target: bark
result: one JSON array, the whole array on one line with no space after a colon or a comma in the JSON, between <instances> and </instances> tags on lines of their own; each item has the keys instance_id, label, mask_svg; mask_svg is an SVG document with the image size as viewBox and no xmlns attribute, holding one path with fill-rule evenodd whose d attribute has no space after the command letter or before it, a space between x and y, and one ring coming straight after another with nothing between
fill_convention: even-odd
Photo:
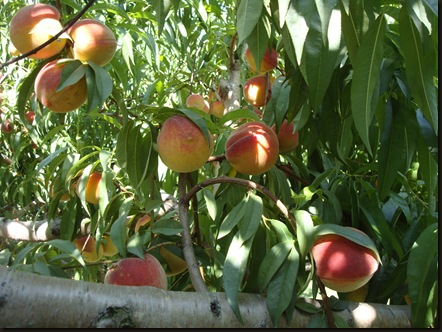
<instances>
[{"instance_id":1,"label":"bark","mask_svg":"<svg viewBox=\"0 0 442 332\"><path fill-rule=\"evenodd\" d=\"M180 328L236 328L272 327L264 297L258 294L239 294L240 309L244 322L243 326L235 317L223 293L180 292L168 291L150 287L118 286L50 277L19 271L12 271L5 267L0 267L0 328L80 328L97 327ZM411 328L409 306L403 306L349 302L348 309L335 313L347 321L351 327L366 328ZM313 316L296 310L289 324L282 318L279 323L279 327L303 328L308 326Z\"/></svg>"},{"instance_id":2,"label":"bark","mask_svg":"<svg viewBox=\"0 0 442 332\"><path fill-rule=\"evenodd\" d=\"M9 219L4 218L0 217L0 238L5 238L14 240L31 241L46 241L57 238L59 235L59 231L60 219L57 219L50 223L46 220L30 221L21 221Z\"/></svg>"}]
</instances>

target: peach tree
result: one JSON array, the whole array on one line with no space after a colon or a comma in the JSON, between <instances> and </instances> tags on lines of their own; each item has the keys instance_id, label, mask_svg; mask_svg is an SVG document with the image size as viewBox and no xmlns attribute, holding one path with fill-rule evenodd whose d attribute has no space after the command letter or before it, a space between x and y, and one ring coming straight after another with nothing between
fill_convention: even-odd
<instances>
[{"instance_id":1,"label":"peach tree","mask_svg":"<svg viewBox=\"0 0 442 332\"><path fill-rule=\"evenodd\" d=\"M237 321L243 322L242 293L261 294L270 318L265 326L291 326L294 313L310 314L309 327L350 326L339 314L353 301L404 307L412 327L437 327L438 318L438 74L438 4L434 1L265 0L215 1L211 0L129 1L76 0L40 1L57 9L50 25L26 19L26 34L48 43L62 40L66 46L45 58L35 57L37 44L27 49L15 41L23 29L10 34L12 17L34 1L4 0L0 6L0 87L1 91L0 174L0 266L16 271L101 284L110 266L124 258L144 257L147 253L157 258L166 272L168 292L223 293ZM363 297L326 287L318 276L311 248L321 236L343 239L370 253L380 265L364 285ZM47 79L40 78L46 64L58 63L57 71ZM191 94L203 97L205 108L185 103ZM90 250L75 244L86 236L96 245ZM101 174L94 187L87 188L91 174ZM71 91L80 81L86 86L75 96ZM99 200L91 202L86 196L96 192ZM79 102L72 110L66 111L68 102ZM55 107L46 102L45 97L55 100ZM218 103L216 111L209 111L212 103ZM348 226L368 234L350 232ZM110 245L116 250L103 250Z\"/></svg>"}]
</instances>

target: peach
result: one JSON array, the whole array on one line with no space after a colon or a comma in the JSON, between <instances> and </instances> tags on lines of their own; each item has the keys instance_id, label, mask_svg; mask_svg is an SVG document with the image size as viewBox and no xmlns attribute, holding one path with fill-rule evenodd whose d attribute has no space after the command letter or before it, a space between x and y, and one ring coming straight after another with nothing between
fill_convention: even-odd
<instances>
[{"instance_id":1,"label":"peach","mask_svg":"<svg viewBox=\"0 0 442 332\"><path fill-rule=\"evenodd\" d=\"M96 262L102 258L103 254L103 246L100 244L97 251L96 241L95 238L89 235L83 235L73 240L74 244L81 253L83 258L87 262L92 262L90 263Z\"/></svg>"},{"instance_id":2,"label":"peach","mask_svg":"<svg viewBox=\"0 0 442 332\"><path fill-rule=\"evenodd\" d=\"M1 131L4 133L11 133L13 130L13 126L10 120L8 119L5 120L5 121L1 123Z\"/></svg>"},{"instance_id":3,"label":"peach","mask_svg":"<svg viewBox=\"0 0 442 332\"><path fill-rule=\"evenodd\" d=\"M265 75L256 76L251 78L247 80L243 88L243 92L244 98L249 104L256 107L260 107L265 105L271 97L271 83L269 79Z\"/></svg>"},{"instance_id":4,"label":"peach","mask_svg":"<svg viewBox=\"0 0 442 332\"><path fill-rule=\"evenodd\" d=\"M12 18L10 24L9 31L11 42L19 53L23 54L28 52L39 46L51 38L56 34L62 30L62 26L60 22L60 12L54 7L47 4L33 4L21 8ZM65 46L68 35L62 35L57 39L36 53L28 57L35 59L45 59L53 56L61 52Z\"/></svg>"},{"instance_id":5,"label":"peach","mask_svg":"<svg viewBox=\"0 0 442 332\"><path fill-rule=\"evenodd\" d=\"M85 200L90 203L94 204L98 204L100 195L100 185L102 177L102 174L99 172L94 172L90 175L86 185L85 192Z\"/></svg>"},{"instance_id":6,"label":"peach","mask_svg":"<svg viewBox=\"0 0 442 332\"><path fill-rule=\"evenodd\" d=\"M149 223L150 223L151 219L150 215L147 214L138 219L135 225L135 226L134 230L136 234L137 233L141 227Z\"/></svg>"},{"instance_id":7,"label":"peach","mask_svg":"<svg viewBox=\"0 0 442 332\"><path fill-rule=\"evenodd\" d=\"M192 94L187 97L186 102L186 106L188 107L192 107L200 110L206 113L210 113L210 106L209 102L204 99L201 95L197 94Z\"/></svg>"},{"instance_id":8,"label":"peach","mask_svg":"<svg viewBox=\"0 0 442 332\"><path fill-rule=\"evenodd\" d=\"M376 253L371 250L337 234L326 234L318 237L314 242L311 252L313 256L316 268L317 275L325 286L335 291L344 293L353 291L362 287L369 281L377 270L379 265ZM363 234L370 240L366 234L356 229L352 228L355 232L357 231Z\"/></svg>"},{"instance_id":9,"label":"peach","mask_svg":"<svg viewBox=\"0 0 442 332\"><path fill-rule=\"evenodd\" d=\"M35 112L31 111L27 111L25 114L25 116L26 120L30 123L33 123L35 118Z\"/></svg>"},{"instance_id":10,"label":"peach","mask_svg":"<svg viewBox=\"0 0 442 332\"><path fill-rule=\"evenodd\" d=\"M60 84L63 67L68 63L60 60L53 60L45 65L39 72L36 77L34 84L34 88L37 99L46 107L53 112L58 113L66 113L75 110L85 103L87 99L87 87L85 75L75 83L65 87L61 90L57 91Z\"/></svg>"},{"instance_id":11,"label":"peach","mask_svg":"<svg viewBox=\"0 0 442 332\"><path fill-rule=\"evenodd\" d=\"M245 53L245 58L249 68L252 72L258 74L262 74L272 70L277 67L278 58L278 54L276 50L277 49L271 48L273 49L266 49L264 55L260 64L259 71L257 68L255 60L253 56L250 48L248 47Z\"/></svg>"},{"instance_id":12,"label":"peach","mask_svg":"<svg viewBox=\"0 0 442 332\"><path fill-rule=\"evenodd\" d=\"M192 121L188 118L180 115L173 115L165 121L159 132L157 140L157 145L158 153L163 163L169 168L174 171L183 173L192 172L202 167L211 155L213 147L213 138L209 134L209 142L201 129Z\"/></svg>"},{"instance_id":13,"label":"peach","mask_svg":"<svg viewBox=\"0 0 442 332\"><path fill-rule=\"evenodd\" d=\"M242 125L232 131L226 142L225 149L225 154L227 161L231 164L234 169L243 174L250 175L259 175L271 169L275 164L278 158L279 152L279 145L276 133L268 126L261 122L254 121Z\"/></svg>"},{"instance_id":14,"label":"peach","mask_svg":"<svg viewBox=\"0 0 442 332\"><path fill-rule=\"evenodd\" d=\"M163 289L167 289L167 276L160 262L152 254L145 254L143 259L136 257L123 258L111 265L105 275L104 282L106 284L132 286L150 286Z\"/></svg>"},{"instance_id":15,"label":"peach","mask_svg":"<svg viewBox=\"0 0 442 332\"><path fill-rule=\"evenodd\" d=\"M74 23L67 31L73 40L73 44L71 48L72 58L85 62L91 61L100 66L104 66L112 60L117 48L117 42L114 33L106 25L99 21L92 19L83 19Z\"/></svg>"},{"instance_id":16,"label":"peach","mask_svg":"<svg viewBox=\"0 0 442 332\"><path fill-rule=\"evenodd\" d=\"M103 254L105 256L110 257L115 255L119 252L117 248L111 239L110 235L108 234L104 234L102 238Z\"/></svg>"},{"instance_id":17,"label":"peach","mask_svg":"<svg viewBox=\"0 0 442 332\"><path fill-rule=\"evenodd\" d=\"M219 118L223 117L224 113L224 108L225 110L224 104L223 102L219 100L214 100L210 105L210 114L214 115L214 116Z\"/></svg>"},{"instance_id":18,"label":"peach","mask_svg":"<svg viewBox=\"0 0 442 332\"><path fill-rule=\"evenodd\" d=\"M298 131L294 132L294 123L292 122L289 124L286 119L281 123L277 136L279 143L279 153L286 153L291 151L295 149L298 145ZM272 129L276 132L276 125L272 125Z\"/></svg>"}]
</instances>

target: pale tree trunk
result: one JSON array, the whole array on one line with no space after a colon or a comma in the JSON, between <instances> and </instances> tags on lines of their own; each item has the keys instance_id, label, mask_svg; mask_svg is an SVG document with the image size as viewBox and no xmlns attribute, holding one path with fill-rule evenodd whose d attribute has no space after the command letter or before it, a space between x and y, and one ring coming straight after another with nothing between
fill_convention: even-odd
<instances>
[{"instance_id":1,"label":"pale tree trunk","mask_svg":"<svg viewBox=\"0 0 442 332\"><path fill-rule=\"evenodd\" d=\"M119 286L42 276L26 272L12 271L5 267L0 267L0 328L77 328L100 327L175 328L242 328L273 327L266 307L265 298L258 294L239 294L240 309L244 323L243 325L237 320L228 303L224 293L208 293L167 291L151 287ZM364 328L411 328L409 306L374 304L349 302L348 309L335 313L344 319L351 327ZM296 310L289 324L282 318L279 323L279 327L303 328L307 326L313 316Z\"/></svg>"}]
</instances>

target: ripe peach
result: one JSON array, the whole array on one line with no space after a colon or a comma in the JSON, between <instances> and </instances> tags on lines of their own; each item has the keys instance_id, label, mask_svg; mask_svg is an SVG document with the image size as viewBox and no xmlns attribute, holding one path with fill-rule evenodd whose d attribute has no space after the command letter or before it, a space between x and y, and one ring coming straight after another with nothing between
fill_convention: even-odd
<instances>
[{"instance_id":1,"label":"ripe peach","mask_svg":"<svg viewBox=\"0 0 442 332\"><path fill-rule=\"evenodd\" d=\"M277 66L278 58L278 54L276 50L277 49L271 48L273 49L266 49L258 71L255 60L249 47L248 47L245 53L245 58L249 68L252 72L258 74L262 74L272 70Z\"/></svg>"},{"instance_id":2,"label":"ripe peach","mask_svg":"<svg viewBox=\"0 0 442 332\"><path fill-rule=\"evenodd\" d=\"M209 142L201 129L192 121L186 117L179 115L174 115L167 119L160 130L157 140L157 145L158 153L163 163L173 171L185 173L195 171L202 167L210 156L213 148L213 138L209 135Z\"/></svg>"},{"instance_id":3,"label":"ripe peach","mask_svg":"<svg viewBox=\"0 0 442 332\"><path fill-rule=\"evenodd\" d=\"M228 162L239 172L248 175L256 175L264 173L273 167L278 159L279 151L279 145L276 133L269 127L265 123L255 121L253 122L245 123L234 130L227 139L225 147L225 155Z\"/></svg>"},{"instance_id":4,"label":"ripe peach","mask_svg":"<svg viewBox=\"0 0 442 332\"><path fill-rule=\"evenodd\" d=\"M91 61L100 66L103 66L112 60L117 48L117 43L114 33L104 24L99 21L92 19L83 19L74 23L67 31L73 40L73 44L71 50L73 58L84 62Z\"/></svg>"},{"instance_id":5,"label":"ripe peach","mask_svg":"<svg viewBox=\"0 0 442 332\"><path fill-rule=\"evenodd\" d=\"M81 253L83 257L83 259L87 262L96 262L102 258L103 254L103 247L101 243L99 247L97 252L96 242L95 238L89 235L83 235L85 236L80 236L80 237L73 240L74 244Z\"/></svg>"},{"instance_id":6,"label":"ripe peach","mask_svg":"<svg viewBox=\"0 0 442 332\"><path fill-rule=\"evenodd\" d=\"M77 82L58 91L57 90L60 84L63 67L68 63L66 62L60 62L60 60L53 60L45 65L39 72L36 77L34 84L34 88L37 99L46 107L53 112L58 113L66 113L74 110L80 107L87 99L87 87L85 75Z\"/></svg>"},{"instance_id":7,"label":"ripe peach","mask_svg":"<svg viewBox=\"0 0 442 332\"><path fill-rule=\"evenodd\" d=\"M167 276L160 262L151 254L145 254L143 259L135 257L124 258L111 265L105 275L104 282L106 284L133 286L150 286L163 289L167 289Z\"/></svg>"},{"instance_id":8,"label":"ripe peach","mask_svg":"<svg viewBox=\"0 0 442 332\"><path fill-rule=\"evenodd\" d=\"M271 97L271 83L269 79L265 75L256 76L251 78L247 80L243 88L243 92L244 98L250 105L258 107L264 106L268 101Z\"/></svg>"},{"instance_id":9,"label":"ripe peach","mask_svg":"<svg viewBox=\"0 0 442 332\"><path fill-rule=\"evenodd\" d=\"M138 219L135 225L135 226L134 230L136 234L137 233L141 227L149 223L150 223L151 219L150 215L147 214Z\"/></svg>"},{"instance_id":10,"label":"ripe peach","mask_svg":"<svg viewBox=\"0 0 442 332\"><path fill-rule=\"evenodd\" d=\"M223 117L224 113L224 108L225 110L224 104L223 102L219 100L214 100L210 105L210 113L219 118Z\"/></svg>"},{"instance_id":11,"label":"ripe peach","mask_svg":"<svg viewBox=\"0 0 442 332\"><path fill-rule=\"evenodd\" d=\"M26 120L30 123L34 123L33 122L35 118L35 112L31 111L27 111L25 114L25 116Z\"/></svg>"},{"instance_id":12,"label":"ripe peach","mask_svg":"<svg viewBox=\"0 0 442 332\"><path fill-rule=\"evenodd\" d=\"M13 130L13 126L10 120L8 119L5 120L5 121L1 123L1 131L4 133L11 133Z\"/></svg>"},{"instance_id":13,"label":"ripe peach","mask_svg":"<svg viewBox=\"0 0 442 332\"><path fill-rule=\"evenodd\" d=\"M298 145L298 131L294 132L294 124L292 121L289 125L286 119L281 123L277 136L279 143L279 153L286 153L291 151L295 149ZM276 125L272 125L272 129L276 132Z\"/></svg>"},{"instance_id":14,"label":"ripe peach","mask_svg":"<svg viewBox=\"0 0 442 332\"><path fill-rule=\"evenodd\" d=\"M54 7L47 4L35 4L23 7L12 17L9 29L10 38L17 51L23 54L28 52L39 46L51 38L61 30L62 26L60 22L60 12ZM67 36L63 35L36 53L28 57L35 59L46 59L60 53L65 46Z\"/></svg>"},{"instance_id":15,"label":"ripe peach","mask_svg":"<svg viewBox=\"0 0 442 332\"><path fill-rule=\"evenodd\" d=\"M197 94L192 94L187 97L186 102L186 106L189 107L193 107L202 111L208 114L210 110L210 106L209 102L204 99L201 95Z\"/></svg>"},{"instance_id":16,"label":"ripe peach","mask_svg":"<svg viewBox=\"0 0 442 332\"><path fill-rule=\"evenodd\" d=\"M318 237L314 242L311 252L313 256L316 268L316 273L325 286L338 292L346 293L358 289L367 283L371 278L378 268L379 264L377 257L373 251L350 240L342 236L335 234L326 234ZM352 229L361 233L365 235L362 231Z\"/></svg>"}]
</instances>

